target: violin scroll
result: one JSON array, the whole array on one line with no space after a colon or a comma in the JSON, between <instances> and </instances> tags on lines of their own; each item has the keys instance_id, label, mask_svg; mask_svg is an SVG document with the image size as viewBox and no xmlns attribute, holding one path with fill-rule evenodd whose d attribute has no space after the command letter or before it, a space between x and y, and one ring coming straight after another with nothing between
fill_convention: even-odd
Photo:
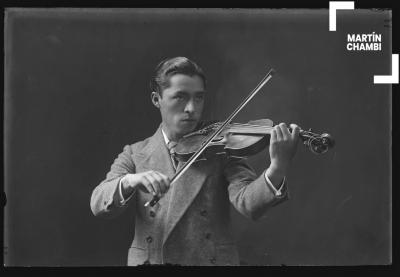
<instances>
[{"instance_id":1,"label":"violin scroll","mask_svg":"<svg viewBox=\"0 0 400 277\"><path fill-rule=\"evenodd\" d=\"M333 138L330 134L326 133L321 134L321 135L311 132L311 128L310 131L300 131L300 134L299 134L302 139L304 144L309 148L312 153L317 154L321 154L325 153L330 149L334 147L335 142Z\"/></svg>"}]
</instances>

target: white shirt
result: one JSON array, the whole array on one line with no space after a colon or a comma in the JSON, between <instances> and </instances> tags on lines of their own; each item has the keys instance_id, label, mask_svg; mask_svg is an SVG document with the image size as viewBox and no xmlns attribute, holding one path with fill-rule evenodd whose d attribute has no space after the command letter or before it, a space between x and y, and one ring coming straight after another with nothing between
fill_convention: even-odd
<instances>
[{"instance_id":1,"label":"white shirt","mask_svg":"<svg viewBox=\"0 0 400 277\"><path fill-rule=\"evenodd\" d=\"M267 183L273 192L276 197L281 197L282 195L282 189L284 188L286 177L284 177L280 187L279 190L278 188L277 190L268 177L266 172L265 170L264 176L266 180ZM122 180L125 176L122 179L121 177L118 187L119 191L120 203L118 203L122 206L126 204L129 200L135 193L135 191L126 199L124 199L122 192ZM163 129L161 129L164 139L166 146L170 142L169 138L168 138Z\"/></svg>"}]
</instances>

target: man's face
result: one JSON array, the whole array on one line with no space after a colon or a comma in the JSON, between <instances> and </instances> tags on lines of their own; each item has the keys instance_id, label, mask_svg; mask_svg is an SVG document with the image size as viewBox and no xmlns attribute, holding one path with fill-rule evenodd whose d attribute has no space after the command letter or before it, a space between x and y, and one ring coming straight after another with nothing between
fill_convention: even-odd
<instances>
[{"instance_id":1,"label":"man's face","mask_svg":"<svg viewBox=\"0 0 400 277\"><path fill-rule=\"evenodd\" d=\"M171 139L176 140L188 133L194 130L201 117L203 109L205 89L203 79L197 75L191 76L180 74L172 75L169 80L170 86L164 89L160 98L159 99L159 106L162 118L164 130Z\"/></svg>"}]
</instances>

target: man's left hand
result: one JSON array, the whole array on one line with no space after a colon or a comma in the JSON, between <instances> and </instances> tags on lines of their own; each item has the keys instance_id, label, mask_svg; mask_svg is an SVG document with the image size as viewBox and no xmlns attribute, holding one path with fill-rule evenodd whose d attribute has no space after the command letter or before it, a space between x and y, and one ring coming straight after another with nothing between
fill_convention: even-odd
<instances>
[{"instance_id":1,"label":"man's left hand","mask_svg":"<svg viewBox=\"0 0 400 277\"><path fill-rule=\"evenodd\" d=\"M295 124L290 124L291 132L288 128L285 123L280 123L279 125L275 125L271 133L270 144L269 149L271 164L269 170L277 173L281 176L285 176L297 149L297 145L299 138L299 134L300 128Z\"/></svg>"}]
</instances>

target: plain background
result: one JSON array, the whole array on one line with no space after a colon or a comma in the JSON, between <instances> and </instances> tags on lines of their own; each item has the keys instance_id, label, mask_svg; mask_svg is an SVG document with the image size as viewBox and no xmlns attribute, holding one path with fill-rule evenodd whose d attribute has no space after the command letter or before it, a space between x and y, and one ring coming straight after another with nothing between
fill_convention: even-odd
<instances>
[{"instance_id":1,"label":"plain background","mask_svg":"<svg viewBox=\"0 0 400 277\"><path fill-rule=\"evenodd\" d=\"M5 33L5 191L8 200L5 209L5 241L4 256L6 265L74 265L125 265L128 248L133 237L133 220L129 211L114 220L97 219L92 215L89 204L91 192L105 177L113 161L126 145L151 136L160 123L159 113L151 104L148 84L156 63L168 57L185 56L199 63L208 77L206 118L224 120L272 67L278 72L237 118L236 122L246 122L253 119L268 118L276 122L297 123L304 129L331 133L337 141L335 149L318 157L300 145L288 178L291 199L270 211L264 219L254 223L231 209L242 264L277 265L334 265L389 264L391 257L391 86L373 84L373 75L389 75L391 71L391 28L386 26L391 15L390 11L365 10L341 11L337 17L337 32L328 32L328 10L221 10L55 9L11 9L6 12ZM347 33L382 33L382 52L351 52L346 50ZM248 159L259 174L268 166L269 156L267 150Z\"/></svg>"}]
</instances>

